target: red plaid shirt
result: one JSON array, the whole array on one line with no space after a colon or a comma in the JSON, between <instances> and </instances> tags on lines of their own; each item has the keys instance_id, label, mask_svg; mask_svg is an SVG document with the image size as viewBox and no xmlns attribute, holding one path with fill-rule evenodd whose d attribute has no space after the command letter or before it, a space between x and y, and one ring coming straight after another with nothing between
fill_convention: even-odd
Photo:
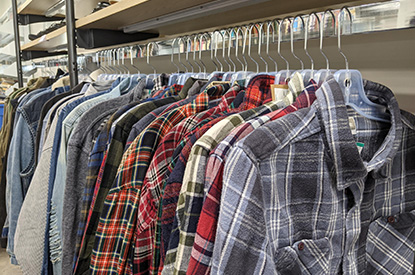
<instances>
[{"instance_id":1,"label":"red plaid shirt","mask_svg":"<svg viewBox=\"0 0 415 275\"><path fill-rule=\"evenodd\" d=\"M222 179L226 158L229 151L235 143L245 137L257 128L270 121L275 120L287 114L294 112L299 109L310 107L316 98L315 93L318 88L314 81L310 81L306 89L299 95L294 103L281 110L278 110L258 118L254 119L235 128L226 139L217 146L210 154L206 169L205 182L208 192L205 196L205 199L201 213L192 250L191 257L188 268L187 274L210 274L210 262L215 240L218 217L219 213L222 187Z\"/></svg>"},{"instance_id":2,"label":"red plaid shirt","mask_svg":"<svg viewBox=\"0 0 415 275\"><path fill-rule=\"evenodd\" d=\"M141 192L137 224L136 251L137 258L134 259L136 266L143 267L150 267L151 272L158 271L158 265L154 267L153 255L159 258L159 248L154 246L155 223L156 221L158 208L162 190L161 190L164 185L165 173L174 151L183 137L197 125L206 119L211 118L217 114L225 111L229 111L229 106L235 98L241 89L236 85L223 96L220 104L204 112L189 117L174 127L163 139L157 149L146 175ZM218 85L211 88L206 92L211 93L212 90L218 90L214 93L222 93L228 89L230 85ZM140 268L139 274L149 273L148 269L144 270Z\"/></svg>"},{"instance_id":3,"label":"red plaid shirt","mask_svg":"<svg viewBox=\"0 0 415 275\"><path fill-rule=\"evenodd\" d=\"M101 215L96 234L93 252L91 259L91 269L93 274L97 273L104 274L124 274L131 245L135 243L133 232L136 228L137 209L141 188L146 172L158 143L174 126L185 118L207 109L209 102L209 96L206 92L202 92L193 102L181 107L179 107L159 117L148 126L134 141L124 155L120 166L117 173L116 184L109 192L104 204L104 208ZM212 95L212 100L219 97L216 95Z\"/></svg>"}]
</instances>

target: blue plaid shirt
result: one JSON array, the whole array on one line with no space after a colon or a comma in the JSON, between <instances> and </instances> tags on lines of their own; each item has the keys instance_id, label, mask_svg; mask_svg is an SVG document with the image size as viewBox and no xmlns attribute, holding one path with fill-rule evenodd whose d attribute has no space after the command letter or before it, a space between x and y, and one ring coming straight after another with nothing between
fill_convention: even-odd
<instances>
[{"instance_id":1,"label":"blue plaid shirt","mask_svg":"<svg viewBox=\"0 0 415 275\"><path fill-rule=\"evenodd\" d=\"M221 205L212 261L212 274L364 274L411 274L414 255L415 221L415 116L399 109L397 102L390 90L382 85L369 82L365 82L365 89L369 98L386 106L391 116L391 124L367 119L345 105L343 95L338 83L331 76L317 92L317 99L310 108L303 109L260 127L233 147L225 165ZM356 126L355 130L348 125L353 121Z\"/></svg>"}]
</instances>

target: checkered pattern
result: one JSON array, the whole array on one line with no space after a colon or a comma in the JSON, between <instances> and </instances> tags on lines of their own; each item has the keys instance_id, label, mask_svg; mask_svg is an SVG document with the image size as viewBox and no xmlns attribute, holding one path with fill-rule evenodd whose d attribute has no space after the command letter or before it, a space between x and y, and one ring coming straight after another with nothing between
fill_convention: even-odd
<instances>
[{"instance_id":1,"label":"checkered pattern","mask_svg":"<svg viewBox=\"0 0 415 275\"><path fill-rule=\"evenodd\" d=\"M223 115L209 122L199 129L197 129L184 138L179 146L179 150L176 149L171 160L175 160L175 165L170 177L166 178L167 179L163 190L162 199L160 203L156 227L156 243L159 242L160 250L160 256L159 271L163 270L164 263L172 230L177 203L179 196L186 164L192 147L198 139L217 123L226 117L228 115ZM170 165L168 169L173 169Z\"/></svg>"},{"instance_id":2,"label":"checkered pattern","mask_svg":"<svg viewBox=\"0 0 415 275\"><path fill-rule=\"evenodd\" d=\"M203 92L191 103L173 110L159 117L148 126L145 131L140 134L130 146L128 150L124 155L117 173L116 184L109 192L105 200L103 209L97 230L93 252L91 259L92 274L101 273L109 274L113 272L123 273L125 271L128 253L131 245L134 241L133 234L136 223L138 202L141 188L146 172L158 143L169 131L173 127L182 120L187 117L207 109L209 101L209 95ZM135 266L134 271L139 270L147 268L146 267ZM217 95L212 95L212 98L217 98Z\"/></svg>"},{"instance_id":3,"label":"checkered pattern","mask_svg":"<svg viewBox=\"0 0 415 275\"><path fill-rule=\"evenodd\" d=\"M114 134L111 139L110 145L104 156L96 182L94 191L90 206L87 220L82 240L79 259L75 267L76 274L82 274L82 271L89 269L90 261L90 257L92 250L96 230L100 216L102 212L104 201L110 189L116 174L119 165L121 161L124 148L129 132L133 124L157 108L164 105L176 102L179 98L170 97L165 99L148 102L141 104L125 115L121 121L119 121L115 127ZM108 155L109 157L107 162Z\"/></svg>"},{"instance_id":4,"label":"checkered pattern","mask_svg":"<svg viewBox=\"0 0 415 275\"><path fill-rule=\"evenodd\" d=\"M81 219L78 225L76 244L76 248L74 258L74 263L77 263L78 254L81 244L84 232L89 209L92 199L94 191L96 181L99 170L102 160L104 156L105 149L112 123L127 110L138 104L138 102L134 102L126 105L121 108L108 119L103 122L100 126L101 130L99 131L100 133L96 139L94 146L89 156L87 176L86 183L84 189L82 200Z\"/></svg>"},{"instance_id":5,"label":"checkered pattern","mask_svg":"<svg viewBox=\"0 0 415 275\"><path fill-rule=\"evenodd\" d=\"M168 84L169 79L170 75L165 73L161 73L154 79L153 80L154 85L153 89L151 93L151 96L154 97L154 95L157 91L164 90L165 88Z\"/></svg>"},{"instance_id":6,"label":"checkered pattern","mask_svg":"<svg viewBox=\"0 0 415 275\"><path fill-rule=\"evenodd\" d=\"M222 195L218 224L212 259L212 274L272 274L279 273L336 274L340 272L347 274L375 273L398 274L410 272L408 261L412 261L413 254L406 252L405 246L414 249L413 242L413 217L407 228L391 225L407 218L415 208L415 167L412 160L415 156L415 117L405 112L401 112L390 90L378 84L366 82L365 89L370 97L386 104L391 117L391 124L370 120L347 108L339 84L331 76L316 93L316 102L309 108L302 109L260 127L232 148L225 164ZM357 126L355 136L350 129L349 118L353 119ZM366 144L360 154L356 145L357 141ZM390 224L386 230L383 225L386 217ZM379 265L372 265L373 261L381 261Z\"/></svg>"},{"instance_id":7,"label":"checkered pattern","mask_svg":"<svg viewBox=\"0 0 415 275\"><path fill-rule=\"evenodd\" d=\"M160 250L152 251L153 245L145 245L149 243L154 244L153 235L149 232L154 232L155 220L157 216L157 210L161 193L161 189L164 184L164 175L172 155L178 144L185 135L201 122L206 119L211 118L218 113L229 110L229 104L233 101L240 90L240 86L236 86L223 96L219 105L206 111L189 117L178 124L163 138L155 153L146 175L141 192L137 224L137 233L136 253L138 257L135 261L138 266L147 266L151 268L154 251L157 255ZM230 88L227 83L226 85L218 85L211 88L206 92L209 94L221 94ZM140 273L148 273L149 270L140 270Z\"/></svg>"},{"instance_id":8,"label":"checkered pattern","mask_svg":"<svg viewBox=\"0 0 415 275\"><path fill-rule=\"evenodd\" d=\"M188 259L177 258L177 248L181 245L183 250L191 250L192 243L188 242L190 238L186 238L185 243L181 243L180 238L188 237L188 234L184 232L185 229L189 233L196 230L198 215L197 213L202 206L203 200L203 194L201 202L200 199L199 190L194 189L195 185L197 188L200 181L193 181L188 184L191 191L191 193L186 193L186 202L183 201L183 197L181 203L186 212L184 213L191 213L192 217L188 217L187 224L179 227L178 224L183 221L180 218L186 219L182 216L178 216L177 208L175 206L176 214L172 231L171 232L166 259L163 269L163 273L168 274L172 273L175 263L180 263L180 265L187 265L190 254ZM205 133L204 142L210 142L214 146L220 140L225 137L228 132L238 124L253 117L264 114L279 108L274 102L270 102L265 105L230 116L219 122L213 126L209 130L212 135ZM180 189L183 190L187 187L182 186L186 179L184 177L185 165L180 165L177 172L181 175L177 180L173 186L173 190L168 190L178 194ZM186 170L193 166L197 169L203 169L206 167L201 164L205 159L204 153L206 152L205 148L198 151L197 153L204 152L197 156L198 165L192 163L186 166ZM171 199L172 196L168 194L168 195L175 205L179 199ZM195 178L199 177L195 174L198 172L193 169L192 174ZM191 150L194 150L195 146L193 146ZM166 185L165 194L167 190L167 186ZM173 272L177 272L175 268ZM166 235L166 232L161 234ZM174 187L178 188L179 190L175 189ZM186 268L183 266L182 270ZM171 176L174 178L173 173Z\"/></svg>"},{"instance_id":9,"label":"checkered pattern","mask_svg":"<svg viewBox=\"0 0 415 275\"><path fill-rule=\"evenodd\" d=\"M236 142L244 138L257 128L266 123L303 108L309 107L315 100L315 93L318 88L313 79L304 91L299 95L294 103L287 107L253 119L237 127L210 153L207 163L204 184L205 182L204 190L209 190L204 195L204 201L191 254L189 265L187 270L187 274L210 274L211 259L216 233L217 222L219 213L222 187L223 171L228 152Z\"/></svg>"}]
</instances>

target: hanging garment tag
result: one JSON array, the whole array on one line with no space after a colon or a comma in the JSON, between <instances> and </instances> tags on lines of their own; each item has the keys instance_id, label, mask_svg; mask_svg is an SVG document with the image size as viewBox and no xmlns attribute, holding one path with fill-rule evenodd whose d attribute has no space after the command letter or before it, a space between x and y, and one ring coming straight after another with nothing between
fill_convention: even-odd
<instances>
[{"instance_id":1,"label":"hanging garment tag","mask_svg":"<svg viewBox=\"0 0 415 275\"><path fill-rule=\"evenodd\" d=\"M275 101L281 100L285 98L289 93L288 85L282 85L275 84L271 85L271 90L272 100Z\"/></svg>"},{"instance_id":2,"label":"hanging garment tag","mask_svg":"<svg viewBox=\"0 0 415 275\"><path fill-rule=\"evenodd\" d=\"M364 147L364 143L357 142L356 144L359 152L360 155Z\"/></svg>"},{"instance_id":3,"label":"hanging garment tag","mask_svg":"<svg viewBox=\"0 0 415 275\"><path fill-rule=\"evenodd\" d=\"M351 117L349 117L349 124L352 134L352 135L356 135L357 133L355 119Z\"/></svg>"}]
</instances>

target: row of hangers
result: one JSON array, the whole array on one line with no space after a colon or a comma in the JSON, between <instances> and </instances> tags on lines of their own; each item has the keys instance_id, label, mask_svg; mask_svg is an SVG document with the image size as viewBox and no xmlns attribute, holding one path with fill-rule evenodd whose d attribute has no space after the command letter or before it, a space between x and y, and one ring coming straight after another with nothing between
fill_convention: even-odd
<instances>
[{"instance_id":1,"label":"row of hangers","mask_svg":"<svg viewBox=\"0 0 415 275\"><path fill-rule=\"evenodd\" d=\"M385 107L369 100L364 90L362 77L360 71L349 69L349 62L341 47L341 33L345 15L349 16L349 27L351 33L353 16L348 8L345 7L339 10L337 18L331 8L320 14L313 12L308 15L301 15L252 24L215 31L211 33L201 33L175 38L171 44L171 63L177 68L177 72L170 75L169 85L178 84L183 85L189 77L204 79L209 79L217 73L223 73L223 80L238 81L245 81L245 88L254 76L260 74L274 75L277 82L283 80L287 83L295 72L300 73L304 80L305 85L312 79L320 86L329 75L333 76L339 84L344 94L346 105L350 106L362 115L370 119L385 122L390 122L390 115L385 113ZM146 87L152 89L153 80L157 75L156 68L150 63L150 56L154 56L158 52L159 44L155 42L149 42L144 48L139 45L101 51L96 53L97 64L103 72L99 77L99 79L133 76L146 80ZM331 17L332 26L337 27L337 42L338 50L345 62L345 69L339 70L331 70L328 56L323 52L323 41L327 16ZM309 36L310 22L313 18L318 26L319 48L321 55L325 58L326 67L315 71L314 60L307 49ZM301 70L291 70L289 60L281 54L282 30L283 25L289 31L290 39L290 50L292 55L300 64ZM301 36L304 40L304 52L310 60L310 69L306 69L303 60L294 52L294 37L293 24L301 24ZM277 54L285 63L287 69L279 70L277 62L270 54L270 40L275 43L275 35L277 31ZM152 74L142 74L139 69L133 63L133 57L146 57L146 62L153 70ZM255 34L258 41L258 55L265 66L265 72L259 72L259 63L251 55L252 42ZM202 59L202 48L210 51L210 60L215 67L215 71L209 74ZM262 45L265 40L265 53L268 59L274 63L275 71L267 71L270 66L262 54ZM131 74L129 69L125 64L125 60L129 55L131 67L137 70L137 74ZM256 72L248 70L247 56L256 65ZM241 66L241 70L237 70L237 65L231 57L232 47L235 51L233 56ZM219 59L217 54L221 42L222 58L224 65ZM178 65L174 61L175 46L178 46L177 57ZM239 56L239 45L242 41L242 62ZM185 60L189 67L181 61L182 49L185 56ZM189 54L193 54L193 62L195 66L189 61ZM223 71L227 64L228 71ZM195 72L195 67L198 67L198 72ZM178 64L184 68L182 70ZM196 57L198 53L198 62Z\"/></svg>"}]
</instances>

